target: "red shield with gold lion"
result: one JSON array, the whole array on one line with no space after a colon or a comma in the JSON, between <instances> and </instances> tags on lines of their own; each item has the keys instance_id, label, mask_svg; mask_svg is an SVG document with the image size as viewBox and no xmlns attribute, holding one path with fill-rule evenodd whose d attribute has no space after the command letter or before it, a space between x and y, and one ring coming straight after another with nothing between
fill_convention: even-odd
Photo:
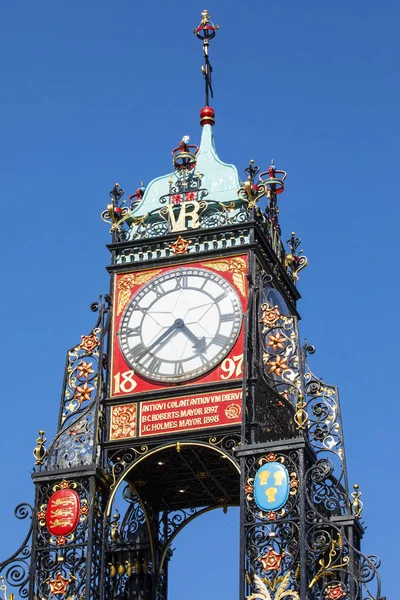
<instances>
[{"instance_id":1,"label":"red shield with gold lion","mask_svg":"<svg viewBox=\"0 0 400 600\"><path fill-rule=\"evenodd\" d=\"M79 498L76 492L70 489L63 489L55 492L51 497L48 504L46 514L46 521L47 527L50 533L55 536L66 536L72 533L77 527L79 520Z\"/></svg>"}]
</instances>

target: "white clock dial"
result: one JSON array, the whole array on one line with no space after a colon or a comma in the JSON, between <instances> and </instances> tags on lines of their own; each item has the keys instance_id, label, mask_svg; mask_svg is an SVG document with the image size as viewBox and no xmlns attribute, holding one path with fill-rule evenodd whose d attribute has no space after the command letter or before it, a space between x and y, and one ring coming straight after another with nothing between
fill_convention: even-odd
<instances>
[{"instance_id":1,"label":"white clock dial","mask_svg":"<svg viewBox=\"0 0 400 600\"><path fill-rule=\"evenodd\" d=\"M200 376L215 367L227 354L233 346L240 332L242 313L239 298L230 283L213 272L196 268L180 268L166 273L153 279L133 296L122 317L118 334L122 352L129 365L138 373L151 380L163 382L176 382L189 380Z\"/></svg>"}]
</instances>

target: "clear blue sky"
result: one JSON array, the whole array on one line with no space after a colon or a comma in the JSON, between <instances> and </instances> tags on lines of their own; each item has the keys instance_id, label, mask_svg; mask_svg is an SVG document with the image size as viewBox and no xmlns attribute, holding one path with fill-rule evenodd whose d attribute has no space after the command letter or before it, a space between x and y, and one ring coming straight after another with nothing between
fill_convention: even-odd
<instances>
[{"instance_id":1,"label":"clear blue sky","mask_svg":"<svg viewBox=\"0 0 400 600\"><path fill-rule=\"evenodd\" d=\"M399 489L397 468L399 451L397 342L399 334L397 313L399 212L397 170L399 135L398 29L400 5L393 1L282 2L217 0L207 6L214 21L222 26L210 49L214 75L217 150L223 161L235 163L241 173L251 158L266 169L272 160L289 173L285 194L281 198L281 217L285 240L295 230L310 261L309 267L301 273L300 292L301 334L318 348L311 365L316 374L340 386L350 481L360 483L368 528L363 550L382 556L383 592L394 599L398 565L398 520L392 521ZM66 350L92 328L94 318L88 307L100 292L107 293L108 228L99 218L116 180L131 194L142 180L146 181L171 170L171 150L185 133L196 143L199 139L198 113L203 104L201 43L191 34L205 6L197 1L140 2L92 0L67 2L16 0L2 4L0 45L1 91L0 171L2 195L2 358L2 492L0 501L1 561L22 541L23 530L11 513L19 501L32 501L34 492L30 479L37 430L44 428L50 440L55 431ZM236 524L234 511L223 520L205 517L177 539L171 578L171 599L212 597L234 597L237 583ZM200 562L203 553L215 565L213 586L208 563Z\"/></svg>"}]
</instances>

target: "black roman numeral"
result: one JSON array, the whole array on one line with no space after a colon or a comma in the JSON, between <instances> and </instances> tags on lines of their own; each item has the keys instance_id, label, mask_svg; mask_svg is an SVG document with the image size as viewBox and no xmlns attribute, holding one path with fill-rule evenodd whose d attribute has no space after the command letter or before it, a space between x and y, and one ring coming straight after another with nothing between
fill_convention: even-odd
<instances>
[{"instance_id":1,"label":"black roman numeral","mask_svg":"<svg viewBox=\"0 0 400 600\"><path fill-rule=\"evenodd\" d=\"M213 343L219 346L224 347L228 343L229 339L228 337L220 334L217 334L213 339Z\"/></svg>"},{"instance_id":2,"label":"black roman numeral","mask_svg":"<svg viewBox=\"0 0 400 600\"><path fill-rule=\"evenodd\" d=\"M162 360L154 356L150 356L150 361L147 360L145 361L149 363L146 366L149 371L153 373L158 373L160 370Z\"/></svg>"},{"instance_id":3,"label":"black roman numeral","mask_svg":"<svg viewBox=\"0 0 400 600\"><path fill-rule=\"evenodd\" d=\"M215 302L218 303L222 300L227 296L227 292L223 292L223 293L219 295L219 296L215 298Z\"/></svg>"},{"instance_id":4,"label":"black roman numeral","mask_svg":"<svg viewBox=\"0 0 400 600\"><path fill-rule=\"evenodd\" d=\"M177 362L176 364L175 362L174 373L176 375L182 375L184 372L183 366L182 362Z\"/></svg>"},{"instance_id":5,"label":"black roman numeral","mask_svg":"<svg viewBox=\"0 0 400 600\"><path fill-rule=\"evenodd\" d=\"M227 314L222 314L220 318L220 322L226 322L233 321L235 318L235 314L233 313L225 313Z\"/></svg>"},{"instance_id":6,"label":"black roman numeral","mask_svg":"<svg viewBox=\"0 0 400 600\"><path fill-rule=\"evenodd\" d=\"M198 355L202 363L202 364L206 364L208 363L208 359L206 357L203 353L199 353Z\"/></svg>"},{"instance_id":7,"label":"black roman numeral","mask_svg":"<svg viewBox=\"0 0 400 600\"><path fill-rule=\"evenodd\" d=\"M129 336L136 336L140 335L141 327L139 326L132 328L131 327L127 327L125 330L126 335Z\"/></svg>"},{"instance_id":8,"label":"black roman numeral","mask_svg":"<svg viewBox=\"0 0 400 600\"><path fill-rule=\"evenodd\" d=\"M129 353L132 359L140 359L142 355L146 353L146 349L143 343L139 343L131 349L130 349Z\"/></svg>"}]
</instances>

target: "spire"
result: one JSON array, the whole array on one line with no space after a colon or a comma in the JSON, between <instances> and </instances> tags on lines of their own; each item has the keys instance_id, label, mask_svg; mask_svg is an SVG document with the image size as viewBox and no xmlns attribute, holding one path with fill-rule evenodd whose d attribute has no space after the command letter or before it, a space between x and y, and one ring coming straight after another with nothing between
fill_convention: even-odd
<instances>
[{"instance_id":1,"label":"spire","mask_svg":"<svg viewBox=\"0 0 400 600\"><path fill-rule=\"evenodd\" d=\"M202 67L202 72L204 76L205 84L205 107L200 112L200 125L214 125L215 121L215 112L209 105L209 97L213 98L212 77L212 72L213 70L209 58L209 41L214 38L219 27L212 22L207 10L202 11L202 19L198 27L193 30L193 32L199 39L203 41L203 51L205 64Z\"/></svg>"}]
</instances>

